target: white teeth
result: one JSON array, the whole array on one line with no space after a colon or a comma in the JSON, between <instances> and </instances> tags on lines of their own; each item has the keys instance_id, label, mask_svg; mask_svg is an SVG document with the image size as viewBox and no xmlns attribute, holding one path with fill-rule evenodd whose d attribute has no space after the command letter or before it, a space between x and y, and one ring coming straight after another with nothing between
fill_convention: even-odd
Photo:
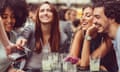
<instances>
[{"instance_id":1,"label":"white teeth","mask_svg":"<svg viewBox=\"0 0 120 72\"><path fill-rule=\"evenodd\" d=\"M10 24L6 24L7 26L12 27L14 25Z\"/></svg>"},{"instance_id":2,"label":"white teeth","mask_svg":"<svg viewBox=\"0 0 120 72\"><path fill-rule=\"evenodd\" d=\"M87 25L87 22L83 22L83 25Z\"/></svg>"},{"instance_id":3,"label":"white teeth","mask_svg":"<svg viewBox=\"0 0 120 72\"><path fill-rule=\"evenodd\" d=\"M43 19L50 19L47 17L43 17Z\"/></svg>"}]
</instances>

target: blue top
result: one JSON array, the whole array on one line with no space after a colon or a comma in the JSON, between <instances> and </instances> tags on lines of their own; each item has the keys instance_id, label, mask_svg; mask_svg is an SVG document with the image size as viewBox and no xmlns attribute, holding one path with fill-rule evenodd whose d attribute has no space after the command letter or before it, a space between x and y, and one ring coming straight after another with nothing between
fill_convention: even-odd
<instances>
[{"instance_id":1,"label":"blue top","mask_svg":"<svg viewBox=\"0 0 120 72\"><path fill-rule=\"evenodd\" d=\"M116 37L113 41L114 47L116 53L117 61L119 69L120 72L120 26L117 31Z\"/></svg>"}]
</instances>

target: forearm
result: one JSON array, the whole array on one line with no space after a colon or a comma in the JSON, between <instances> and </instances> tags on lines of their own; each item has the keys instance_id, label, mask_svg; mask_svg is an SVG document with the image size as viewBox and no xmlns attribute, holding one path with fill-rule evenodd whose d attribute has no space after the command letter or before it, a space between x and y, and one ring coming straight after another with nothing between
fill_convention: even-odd
<instances>
[{"instance_id":1,"label":"forearm","mask_svg":"<svg viewBox=\"0 0 120 72\"><path fill-rule=\"evenodd\" d=\"M32 25L28 25L28 26L24 28L24 29L19 36L16 41L16 44L21 47L25 46L25 45L30 37L31 35L32 37L33 32L34 28L33 30L34 27ZM18 46L18 48L19 48L19 47Z\"/></svg>"},{"instance_id":2,"label":"forearm","mask_svg":"<svg viewBox=\"0 0 120 72\"><path fill-rule=\"evenodd\" d=\"M80 53L79 54L81 47L83 38L80 30L79 32L77 32L75 36L71 45L69 54L75 57L78 57Z\"/></svg>"},{"instance_id":3,"label":"forearm","mask_svg":"<svg viewBox=\"0 0 120 72\"><path fill-rule=\"evenodd\" d=\"M72 45L70 49L69 55L76 57L78 57L79 53L79 49L80 51L79 46L76 46Z\"/></svg>"},{"instance_id":4,"label":"forearm","mask_svg":"<svg viewBox=\"0 0 120 72\"><path fill-rule=\"evenodd\" d=\"M93 57L94 55L94 58L103 57L108 53L109 49L105 48L97 48L92 54ZM102 46L101 45L101 47L102 47Z\"/></svg>"},{"instance_id":5,"label":"forearm","mask_svg":"<svg viewBox=\"0 0 120 72\"><path fill-rule=\"evenodd\" d=\"M81 66L88 66L89 65L89 61L90 51L90 40L86 40L85 38L82 50L81 59Z\"/></svg>"},{"instance_id":6,"label":"forearm","mask_svg":"<svg viewBox=\"0 0 120 72\"><path fill-rule=\"evenodd\" d=\"M104 57L111 49L112 51L113 46L112 48L112 43L110 39L108 38L106 38L100 45L92 54L95 58L102 57Z\"/></svg>"},{"instance_id":7,"label":"forearm","mask_svg":"<svg viewBox=\"0 0 120 72\"><path fill-rule=\"evenodd\" d=\"M24 39L28 39L32 33L33 35L34 33L33 34L34 30L34 25L28 25L28 26L24 28L25 29L21 32L20 36L26 38Z\"/></svg>"},{"instance_id":8,"label":"forearm","mask_svg":"<svg viewBox=\"0 0 120 72\"><path fill-rule=\"evenodd\" d=\"M33 36L31 35L35 33L33 33L34 31L33 32L34 28L33 30L34 26L32 25L28 25L28 26L24 28L24 29L21 33L19 37L17 38L16 43L17 45L21 47L22 46L24 46L27 42L27 40L31 37Z\"/></svg>"}]
</instances>

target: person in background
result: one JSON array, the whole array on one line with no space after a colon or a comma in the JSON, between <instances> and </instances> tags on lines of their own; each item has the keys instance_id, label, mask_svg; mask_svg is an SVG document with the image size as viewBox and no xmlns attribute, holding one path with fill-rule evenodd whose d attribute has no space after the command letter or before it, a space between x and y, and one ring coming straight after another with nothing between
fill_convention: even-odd
<instances>
[{"instance_id":1,"label":"person in background","mask_svg":"<svg viewBox=\"0 0 120 72\"><path fill-rule=\"evenodd\" d=\"M69 51L70 46L73 32L72 33L71 24L72 26L71 22L67 21L65 18L65 14L68 9L67 7L62 7L64 8L60 8L58 14L59 12L59 24L60 32L64 32L67 36L67 39L65 43L65 47L64 49L63 47L64 51L68 53Z\"/></svg>"},{"instance_id":2,"label":"person in background","mask_svg":"<svg viewBox=\"0 0 120 72\"><path fill-rule=\"evenodd\" d=\"M68 9L65 14L65 19L71 22L75 21L77 16L77 12L75 8L68 8Z\"/></svg>"},{"instance_id":3,"label":"person in background","mask_svg":"<svg viewBox=\"0 0 120 72\"><path fill-rule=\"evenodd\" d=\"M26 46L32 50L32 54L29 57L28 63L27 64L26 69L31 71L32 72L40 72L40 69L42 65L41 66L42 54L57 52L58 53L65 52L61 50L67 37L66 36L64 33L60 32L59 27L59 21L58 14L54 6L55 5L53 5L48 2L45 2L41 3L38 9L37 13L36 24L27 26L21 34L20 39L19 37L16 43L16 44L20 46L24 46L26 44L28 45Z\"/></svg>"},{"instance_id":4,"label":"person in background","mask_svg":"<svg viewBox=\"0 0 120 72\"><path fill-rule=\"evenodd\" d=\"M76 19L76 15L77 11L75 9L66 7L65 8L61 8L59 11L60 25L60 31L62 31L67 35L67 39L65 43L66 47L65 49L68 51L66 51L68 54L70 46L72 38L75 32L78 28L77 27L79 26L80 22L81 21Z\"/></svg>"},{"instance_id":5,"label":"person in background","mask_svg":"<svg viewBox=\"0 0 120 72\"><path fill-rule=\"evenodd\" d=\"M28 4L28 8L29 14L27 20L24 26L25 27L31 24L35 24L37 11L38 7L38 4L30 3Z\"/></svg>"},{"instance_id":6,"label":"person in background","mask_svg":"<svg viewBox=\"0 0 120 72\"><path fill-rule=\"evenodd\" d=\"M64 16L67 22L68 21L72 24L70 25L73 32L77 32L76 31L79 27L80 23L80 19L77 19L77 10L74 8L67 8L69 9L65 12L65 16ZM78 21L76 25L75 22L75 21Z\"/></svg>"},{"instance_id":7,"label":"person in background","mask_svg":"<svg viewBox=\"0 0 120 72\"><path fill-rule=\"evenodd\" d=\"M29 13L29 18L31 18L35 23L36 17L38 6L38 4L34 4L30 3L28 7Z\"/></svg>"}]
</instances>

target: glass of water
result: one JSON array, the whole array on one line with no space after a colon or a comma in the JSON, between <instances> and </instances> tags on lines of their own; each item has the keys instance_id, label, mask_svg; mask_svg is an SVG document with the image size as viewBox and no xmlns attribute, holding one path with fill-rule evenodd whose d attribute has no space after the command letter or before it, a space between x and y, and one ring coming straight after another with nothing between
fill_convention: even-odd
<instances>
[{"instance_id":1,"label":"glass of water","mask_svg":"<svg viewBox=\"0 0 120 72\"><path fill-rule=\"evenodd\" d=\"M65 61L65 58L69 55L67 53L63 53L60 55L62 67L62 72L77 72L77 68L76 65L75 65L68 61L69 62Z\"/></svg>"},{"instance_id":2,"label":"glass of water","mask_svg":"<svg viewBox=\"0 0 120 72\"><path fill-rule=\"evenodd\" d=\"M99 71L100 69L100 57L95 58L92 56L90 56L90 71Z\"/></svg>"},{"instance_id":3,"label":"glass of water","mask_svg":"<svg viewBox=\"0 0 120 72\"><path fill-rule=\"evenodd\" d=\"M50 71L51 69L51 60L49 58L49 54L45 53L47 54L43 54L42 57L42 70L45 71Z\"/></svg>"}]
</instances>

